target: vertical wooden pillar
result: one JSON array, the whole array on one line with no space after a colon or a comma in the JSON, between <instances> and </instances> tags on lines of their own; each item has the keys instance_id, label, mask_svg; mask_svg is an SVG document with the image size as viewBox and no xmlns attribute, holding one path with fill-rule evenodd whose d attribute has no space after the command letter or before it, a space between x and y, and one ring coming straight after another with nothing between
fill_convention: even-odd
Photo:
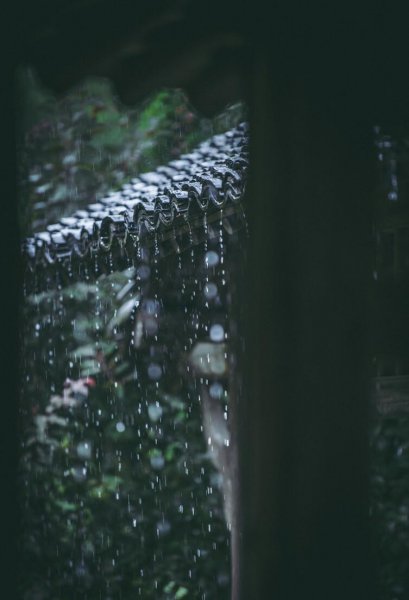
<instances>
[{"instance_id":1,"label":"vertical wooden pillar","mask_svg":"<svg viewBox=\"0 0 409 600\"><path fill-rule=\"evenodd\" d=\"M318 600L361 600L370 599L367 484L367 300L370 277L370 210L372 177L371 132L365 123L353 119L341 100L320 96L323 87L315 91L290 69L274 71L264 50L255 56L253 71L250 180L247 197L250 230L249 257L245 278L246 300L245 324L246 350L242 357L246 395L240 406L239 443L241 478L241 523L240 600L299 600L306 597Z\"/></svg>"},{"instance_id":2,"label":"vertical wooden pillar","mask_svg":"<svg viewBox=\"0 0 409 600\"><path fill-rule=\"evenodd\" d=\"M18 352L19 336L19 318L21 274L19 251L19 236L16 201L17 191L16 179L17 175L15 134L16 126L15 98L14 94L15 80L11 53L9 62L3 70L0 86L1 90L2 138L5 151L2 162L3 167L2 190L4 200L2 208L3 224L0 240L0 270L3 286L1 297L1 326L0 373L2 408L0 443L0 456L2 491L2 504L0 534L0 567L2 586L11 597L16 597L17 565L17 542L16 538L19 528L19 507L17 495L17 466L18 444L17 435L19 375L19 356Z\"/></svg>"}]
</instances>

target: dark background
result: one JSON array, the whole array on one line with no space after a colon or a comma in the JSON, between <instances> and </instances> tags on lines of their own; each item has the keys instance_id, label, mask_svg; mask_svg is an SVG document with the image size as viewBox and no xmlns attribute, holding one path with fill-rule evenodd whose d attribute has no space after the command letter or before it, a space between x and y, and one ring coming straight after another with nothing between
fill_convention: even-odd
<instances>
[{"instance_id":1,"label":"dark background","mask_svg":"<svg viewBox=\"0 0 409 600\"><path fill-rule=\"evenodd\" d=\"M365 139L361 132L380 122L386 128L404 133L408 130L409 83L408 78L408 36L404 2L340 5L284 2L270 10L260 2L146 2L116 2L100 0L85 0L74 2L15 2L2 8L2 56L4 65L1 78L3 159L1 228L2 300L2 383L1 486L4 505L2 512L2 586L14 586L17 549L13 545L16 522L15 476L17 440L18 346L17 340L20 273L16 197L16 171L15 148L17 100L14 91L14 69L19 64L32 63L45 84L58 94L87 75L102 75L111 78L122 100L131 104L162 86L183 87L196 107L206 114L214 114L228 103L244 97L253 111L253 123L258 132L263 130L257 115L264 114L267 130L276 110L283 115L282 125L293 127L293 134L304 128L314 134L312 123L319 122L321 134L316 143L321 149L329 143L334 132L344 131L343 149L338 151L341 162L348 154L348 139L354 140L354 153L346 168L353 170L356 147ZM313 571L304 593L313 590L318 571ZM334 563L345 560L343 547L335 550ZM261 260L254 267L262 275L270 264ZM357 426L357 437L365 434L365 415ZM366 534L357 527L357 548ZM267 88L254 83L261 80L269 80ZM368 567L367 557L363 556L363 573ZM267 134L263 153L269 152ZM358 485L362 500L366 491ZM353 502L353 492L344 499ZM370 178L370 167L362 176ZM335 490L329 490L329 497L335 497ZM336 597L336 589L326 597ZM361 267L357 260L356 275ZM300 112L298 105L308 107ZM15 597L11 590L6 597Z\"/></svg>"}]
</instances>

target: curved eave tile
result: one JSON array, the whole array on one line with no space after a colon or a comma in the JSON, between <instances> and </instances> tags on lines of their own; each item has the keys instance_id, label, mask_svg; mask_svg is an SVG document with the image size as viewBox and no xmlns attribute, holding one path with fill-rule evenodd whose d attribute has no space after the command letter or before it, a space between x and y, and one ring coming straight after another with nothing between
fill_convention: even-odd
<instances>
[{"instance_id":1,"label":"curved eave tile","mask_svg":"<svg viewBox=\"0 0 409 600\"><path fill-rule=\"evenodd\" d=\"M48 265L75 255L81 259L96 252L108 252L115 241L122 246L126 241L128 234L141 242L144 237L170 229L182 218L183 222L199 215L218 210L229 203L236 203L242 198L245 188L248 160L248 125L243 123L224 134L218 134L203 142L191 152L151 172L140 174L118 191L110 193L105 197L68 217L64 217L57 223L47 226L46 231L36 233L24 241L22 251L32 270L39 264Z\"/></svg>"}]
</instances>

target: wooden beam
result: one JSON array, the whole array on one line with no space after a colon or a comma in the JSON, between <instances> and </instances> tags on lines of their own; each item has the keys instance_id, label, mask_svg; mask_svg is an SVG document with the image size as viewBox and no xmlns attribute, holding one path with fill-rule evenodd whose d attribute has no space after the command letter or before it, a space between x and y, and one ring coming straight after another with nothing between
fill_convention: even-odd
<instances>
[{"instance_id":1,"label":"wooden beam","mask_svg":"<svg viewBox=\"0 0 409 600\"><path fill-rule=\"evenodd\" d=\"M246 397L241 405L239 439L241 478L241 519L240 598L290 600L304 597L319 600L365 600L371 598L368 509L368 465L367 426L369 399L367 358L368 300L370 265L371 186L374 181L370 129L351 112L351 106L322 84L315 88L306 78L306 72L288 69L288 61L280 68L281 55L271 57L270 48L260 47L254 58L248 203L250 238L246 283L245 352L243 357Z\"/></svg>"}]
</instances>

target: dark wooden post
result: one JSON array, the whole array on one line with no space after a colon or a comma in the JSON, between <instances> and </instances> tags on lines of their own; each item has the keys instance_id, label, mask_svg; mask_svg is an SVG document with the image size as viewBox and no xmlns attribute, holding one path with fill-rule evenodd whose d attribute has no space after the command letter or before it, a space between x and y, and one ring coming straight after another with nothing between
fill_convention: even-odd
<instances>
[{"instance_id":1,"label":"dark wooden post","mask_svg":"<svg viewBox=\"0 0 409 600\"><path fill-rule=\"evenodd\" d=\"M277 68L281 55L271 61L267 48L254 51L250 181L247 198L250 227L249 257L246 278L245 355L241 358L245 374L246 397L240 408L241 523L240 600L288 599L363 600L370 597L367 485L367 300L370 277L370 209L372 177L371 132L364 120L359 121L341 99L325 93L325 80L316 88L305 80L306 73L292 70L289 63Z\"/></svg>"},{"instance_id":2,"label":"dark wooden post","mask_svg":"<svg viewBox=\"0 0 409 600\"><path fill-rule=\"evenodd\" d=\"M17 175L15 135L16 125L15 121L14 90L15 84L12 57L2 73L0 87L3 144L5 151L2 162L3 167L2 190L4 197L3 209L4 223L0 237L0 269L3 285L1 296L1 327L0 374L2 406L0 445L0 456L2 491L1 529L0 533L1 541L0 566L2 586L12 597L16 597L17 569L16 565L17 551L17 543L16 536L19 530L19 505L17 495L17 470L18 442L17 437L19 374L19 356L18 352L19 334L19 317L21 270L19 256L17 212L16 207L16 179Z\"/></svg>"}]
</instances>

